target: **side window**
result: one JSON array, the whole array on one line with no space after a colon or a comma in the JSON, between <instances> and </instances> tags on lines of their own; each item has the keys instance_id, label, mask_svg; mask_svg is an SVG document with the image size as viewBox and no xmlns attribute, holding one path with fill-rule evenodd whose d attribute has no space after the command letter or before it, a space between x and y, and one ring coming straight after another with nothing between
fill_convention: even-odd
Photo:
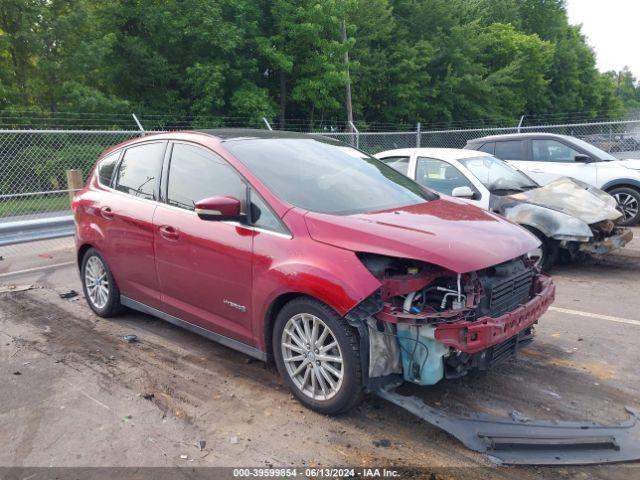
<instances>
[{"instance_id":1,"label":"side window","mask_svg":"<svg viewBox=\"0 0 640 480\"><path fill-rule=\"evenodd\" d=\"M519 140L512 140L510 141L505 141L495 142L495 156L503 160L526 160L523 149L523 141Z\"/></svg>"},{"instance_id":2,"label":"side window","mask_svg":"<svg viewBox=\"0 0 640 480\"><path fill-rule=\"evenodd\" d=\"M575 156L581 153L558 141L549 139L543 139L539 140L532 140L533 161L556 162L575 162Z\"/></svg>"},{"instance_id":3,"label":"side window","mask_svg":"<svg viewBox=\"0 0 640 480\"><path fill-rule=\"evenodd\" d=\"M419 157L417 161L416 180L419 184L450 196L454 188L463 186L467 186L475 191L476 189L468 179L455 167L446 162L436 159L424 157Z\"/></svg>"},{"instance_id":4,"label":"side window","mask_svg":"<svg viewBox=\"0 0 640 480\"><path fill-rule=\"evenodd\" d=\"M239 175L228 164L211 152L198 146L176 143L173 147L169 169L167 192L167 201L171 205L194 211L195 203L206 198L216 196L230 196L236 198L245 204L246 186Z\"/></svg>"},{"instance_id":5,"label":"side window","mask_svg":"<svg viewBox=\"0 0 640 480\"><path fill-rule=\"evenodd\" d=\"M488 153L493 155L495 150L495 143L493 142L488 142L483 145L479 148L477 150Z\"/></svg>"},{"instance_id":6,"label":"side window","mask_svg":"<svg viewBox=\"0 0 640 480\"><path fill-rule=\"evenodd\" d=\"M138 197L148 199L153 199L156 182L161 170L162 159L166 144L163 142L159 143L151 143L132 147L126 150L118 171L115 186L116 190Z\"/></svg>"},{"instance_id":7,"label":"side window","mask_svg":"<svg viewBox=\"0 0 640 480\"><path fill-rule=\"evenodd\" d=\"M397 156L393 157L387 157L379 159L384 163L393 168L402 174L407 175L408 171L409 163L409 157L404 157Z\"/></svg>"},{"instance_id":8,"label":"side window","mask_svg":"<svg viewBox=\"0 0 640 480\"><path fill-rule=\"evenodd\" d=\"M252 190L251 191L251 203L253 222L254 226L263 229L285 234L290 234L275 214L269 207L259 194Z\"/></svg>"},{"instance_id":9,"label":"side window","mask_svg":"<svg viewBox=\"0 0 640 480\"><path fill-rule=\"evenodd\" d=\"M98 168L98 178L100 183L105 186L111 186L112 177L120 155L120 151L109 154L100 161Z\"/></svg>"}]
</instances>

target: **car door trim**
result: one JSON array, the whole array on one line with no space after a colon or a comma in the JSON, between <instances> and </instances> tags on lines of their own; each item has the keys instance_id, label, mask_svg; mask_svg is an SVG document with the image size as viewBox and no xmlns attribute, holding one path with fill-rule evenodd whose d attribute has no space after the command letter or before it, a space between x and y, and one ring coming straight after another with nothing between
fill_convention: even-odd
<instances>
[{"instance_id":1,"label":"car door trim","mask_svg":"<svg viewBox=\"0 0 640 480\"><path fill-rule=\"evenodd\" d=\"M149 314L177 326L227 347L233 349L262 361L266 361L268 357L266 353L250 345L220 334L214 332L176 317L167 313L125 296L121 295L120 302L125 306L137 311Z\"/></svg>"}]
</instances>

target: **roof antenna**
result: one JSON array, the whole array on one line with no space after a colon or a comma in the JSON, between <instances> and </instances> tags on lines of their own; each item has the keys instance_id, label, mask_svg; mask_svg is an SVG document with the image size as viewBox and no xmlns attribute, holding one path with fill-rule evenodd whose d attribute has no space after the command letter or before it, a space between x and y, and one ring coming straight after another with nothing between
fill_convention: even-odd
<instances>
[{"instance_id":1,"label":"roof antenna","mask_svg":"<svg viewBox=\"0 0 640 480\"><path fill-rule=\"evenodd\" d=\"M262 119L268 129L268 130L272 131L273 130L269 122L266 118L267 117L262 117Z\"/></svg>"}]
</instances>

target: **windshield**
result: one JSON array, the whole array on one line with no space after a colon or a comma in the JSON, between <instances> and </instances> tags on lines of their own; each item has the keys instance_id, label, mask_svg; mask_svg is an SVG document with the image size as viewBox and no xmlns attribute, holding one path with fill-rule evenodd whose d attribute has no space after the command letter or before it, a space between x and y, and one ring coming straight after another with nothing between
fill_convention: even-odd
<instances>
[{"instance_id":1,"label":"windshield","mask_svg":"<svg viewBox=\"0 0 640 480\"><path fill-rule=\"evenodd\" d=\"M492 193L504 191L522 191L539 187L537 183L522 172L514 168L507 163L490 155L477 157L459 159L460 162L477 177L484 186Z\"/></svg>"},{"instance_id":2,"label":"windshield","mask_svg":"<svg viewBox=\"0 0 640 480\"><path fill-rule=\"evenodd\" d=\"M315 212L337 214L350 214L384 210L422 203L437 197L411 180L379 161L352 148L324 143L315 139L251 139L225 142L224 146L241 162L245 165L278 197L289 204Z\"/></svg>"},{"instance_id":3,"label":"windshield","mask_svg":"<svg viewBox=\"0 0 640 480\"><path fill-rule=\"evenodd\" d=\"M565 137L572 141L572 143L586 151L597 159L608 161L617 160L615 157L608 153L581 139L573 137Z\"/></svg>"}]
</instances>

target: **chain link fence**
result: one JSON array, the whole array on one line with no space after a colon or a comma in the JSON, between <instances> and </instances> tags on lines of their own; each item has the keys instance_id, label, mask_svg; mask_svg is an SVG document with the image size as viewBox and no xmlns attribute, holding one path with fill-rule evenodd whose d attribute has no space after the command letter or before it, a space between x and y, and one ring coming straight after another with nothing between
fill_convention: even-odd
<instances>
[{"instance_id":1,"label":"chain link fence","mask_svg":"<svg viewBox=\"0 0 640 480\"><path fill-rule=\"evenodd\" d=\"M73 169L82 170L83 182L100 153L110 146L141 135L139 130L98 131L90 130L0 130L0 256L6 256L18 241L35 240L40 235L42 226L50 225L48 238L69 235L73 224L64 224L63 217L71 221L69 207L70 197L67 182L67 171ZM576 136L620 158L640 158L640 120L628 121L555 125L531 125L516 127L433 130L421 131L419 127L412 131L332 133L319 132L355 146L362 150L372 154L391 149L414 147L435 147L462 148L468 140L489 135L523 132L544 132Z\"/></svg>"},{"instance_id":2,"label":"chain link fence","mask_svg":"<svg viewBox=\"0 0 640 480\"><path fill-rule=\"evenodd\" d=\"M25 251L30 245L21 246L17 245L29 241L69 237L73 230L70 206L71 191L68 184L67 170L80 170L84 181L100 153L110 146L140 135L140 131L21 130L0 130L0 256L4 257ZM54 249L68 245L68 241L49 241L48 248Z\"/></svg>"},{"instance_id":3,"label":"chain link fence","mask_svg":"<svg viewBox=\"0 0 640 480\"><path fill-rule=\"evenodd\" d=\"M372 154L391 149L420 147L447 148L463 148L469 140L490 135L542 132L573 136L582 139L607 152L619 158L640 158L640 120L627 121L552 125L529 125L517 127L502 127L421 131L417 128L411 132L364 132L342 133L321 133L350 144Z\"/></svg>"}]
</instances>

